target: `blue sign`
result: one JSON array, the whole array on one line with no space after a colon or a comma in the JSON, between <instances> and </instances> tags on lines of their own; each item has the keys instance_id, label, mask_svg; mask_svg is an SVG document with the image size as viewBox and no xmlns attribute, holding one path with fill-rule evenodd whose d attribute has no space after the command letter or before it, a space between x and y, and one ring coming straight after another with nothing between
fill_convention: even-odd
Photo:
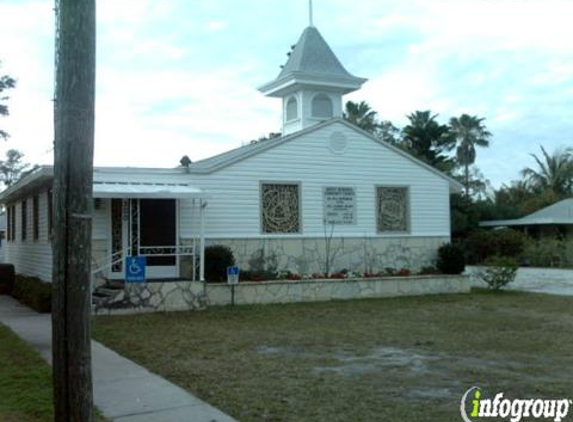
<instances>
[{"instance_id":1,"label":"blue sign","mask_svg":"<svg viewBox=\"0 0 573 422\"><path fill-rule=\"evenodd\" d=\"M139 256L133 257L131 256L126 258L125 267L125 283L141 283L145 282L145 276L146 258Z\"/></svg>"},{"instance_id":2,"label":"blue sign","mask_svg":"<svg viewBox=\"0 0 573 422\"><path fill-rule=\"evenodd\" d=\"M238 283L239 281L239 267L237 266L230 266L228 267L227 268L227 280L228 284L233 285Z\"/></svg>"}]
</instances>

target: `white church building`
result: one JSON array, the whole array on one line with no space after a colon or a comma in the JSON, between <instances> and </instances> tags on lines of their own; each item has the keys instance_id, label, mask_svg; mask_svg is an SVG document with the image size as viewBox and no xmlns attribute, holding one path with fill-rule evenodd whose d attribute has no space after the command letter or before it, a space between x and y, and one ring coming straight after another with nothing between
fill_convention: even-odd
<instances>
[{"instance_id":1,"label":"white church building","mask_svg":"<svg viewBox=\"0 0 573 422\"><path fill-rule=\"evenodd\" d=\"M247 145L183 167L170 169L130 168L94 168L93 245L93 268L104 278L121 280L124 276L123 261L128 254L147 256L148 279L195 278L194 267L201 268L203 245L222 244L230 246L240 267L247 271L254 260L263 257L278 269L303 274L324 271L327 259L333 271L377 272L387 267L417 269L434 263L437 247L450 240L450 193L460 191L459 183L406 153L376 138L343 120L343 96L360 88L366 80L352 75L343 66L314 26L305 29L278 77L260 88L263 94L281 99L283 106L282 137ZM7 209L7 241L5 245L5 261L14 264L17 273L51 281L52 256L51 241L53 168L45 166L39 168L0 194L0 201Z\"/></svg>"}]
</instances>

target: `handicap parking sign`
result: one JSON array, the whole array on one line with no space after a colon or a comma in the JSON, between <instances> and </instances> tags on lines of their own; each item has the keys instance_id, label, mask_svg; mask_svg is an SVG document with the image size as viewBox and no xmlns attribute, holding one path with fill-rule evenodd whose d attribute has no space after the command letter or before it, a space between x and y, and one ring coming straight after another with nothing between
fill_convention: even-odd
<instances>
[{"instance_id":1,"label":"handicap parking sign","mask_svg":"<svg viewBox=\"0 0 573 422\"><path fill-rule=\"evenodd\" d=\"M128 283L141 283L145 282L145 276L146 258L141 256L130 256L126 257L125 268L125 281Z\"/></svg>"},{"instance_id":2,"label":"handicap parking sign","mask_svg":"<svg viewBox=\"0 0 573 422\"><path fill-rule=\"evenodd\" d=\"M237 284L239 281L239 267L235 266L229 266L231 267L227 267L227 280L228 284Z\"/></svg>"}]
</instances>

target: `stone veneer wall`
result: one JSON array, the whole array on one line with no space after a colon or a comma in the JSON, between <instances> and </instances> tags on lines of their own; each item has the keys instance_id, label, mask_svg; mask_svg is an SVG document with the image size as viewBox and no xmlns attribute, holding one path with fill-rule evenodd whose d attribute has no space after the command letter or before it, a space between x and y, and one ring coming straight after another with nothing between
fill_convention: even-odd
<instances>
[{"instance_id":1,"label":"stone veneer wall","mask_svg":"<svg viewBox=\"0 0 573 422\"><path fill-rule=\"evenodd\" d=\"M330 251L331 271L336 272L345 269L356 272L378 272L388 267L397 269L404 268L416 271L426 266L435 265L437 250L442 244L449 242L449 237L402 237L348 238L332 237ZM227 245L233 250L238 267L248 271L252 266L252 261L263 250L266 263L276 261L276 270L288 270L300 274L309 274L325 271L326 253L325 238L287 238L276 238L244 239L226 239L208 240L208 244L222 244Z\"/></svg>"},{"instance_id":2,"label":"stone veneer wall","mask_svg":"<svg viewBox=\"0 0 573 422\"><path fill-rule=\"evenodd\" d=\"M179 311L200 310L205 309L208 301L206 295L205 284L198 282L180 281L182 282L155 282L126 284L124 290L116 296L105 302L96 305L93 311L96 314L126 314L152 312Z\"/></svg>"},{"instance_id":3,"label":"stone veneer wall","mask_svg":"<svg viewBox=\"0 0 573 422\"><path fill-rule=\"evenodd\" d=\"M242 282L235 286L235 304L261 304L307 302L405 296L414 296L436 294L448 294L469 293L471 286L469 279L464 276L433 275L427 276L392 277L373 279L315 280L255 282ZM231 304L231 287L223 283L203 284L199 282L158 282L128 285L125 291L108 303L99 305L94 311L98 314L114 314L165 311L200 310L210 305L215 306Z\"/></svg>"},{"instance_id":4,"label":"stone veneer wall","mask_svg":"<svg viewBox=\"0 0 573 422\"><path fill-rule=\"evenodd\" d=\"M311 302L405 296L415 296L437 294L469 293L472 285L465 276L432 275L428 276L393 277L374 279L314 280L288 281L252 282L243 282L235 287L235 304L258 304ZM209 305L227 305L231 303L231 288L224 284L214 284L207 284L207 292Z\"/></svg>"}]
</instances>

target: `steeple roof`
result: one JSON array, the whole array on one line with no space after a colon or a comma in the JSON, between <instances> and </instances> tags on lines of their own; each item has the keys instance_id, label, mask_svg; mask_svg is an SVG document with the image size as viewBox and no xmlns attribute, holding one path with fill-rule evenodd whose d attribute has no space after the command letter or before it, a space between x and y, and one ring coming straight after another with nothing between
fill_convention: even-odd
<instances>
[{"instance_id":1,"label":"steeple roof","mask_svg":"<svg viewBox=\"0 0 573 422\"><path fill-rule=\"evenodd\" d=\"M275 80L259 88L264 93L271 96L281 96L287 87L299 83L328 86L341 89L346 93L359 89L366 79L357 77L349 73L340 62L320 33L314 26L310 26L305 29L290 55L289 59Z\"/></svg>"},{"instance_id":2,"label":"steeple roof","mask_svg":"<svg viewBox=\"0 0 573 422\"><path fill-rule=\"evenodd\" d=\"M298 73L312 75L331 76L344 78L357 79L346 70L335 55L318 30L314 27L307 27L302 34L284 67L277 78L286 76L291 73Z\"/></svg>"}]
</instances>

